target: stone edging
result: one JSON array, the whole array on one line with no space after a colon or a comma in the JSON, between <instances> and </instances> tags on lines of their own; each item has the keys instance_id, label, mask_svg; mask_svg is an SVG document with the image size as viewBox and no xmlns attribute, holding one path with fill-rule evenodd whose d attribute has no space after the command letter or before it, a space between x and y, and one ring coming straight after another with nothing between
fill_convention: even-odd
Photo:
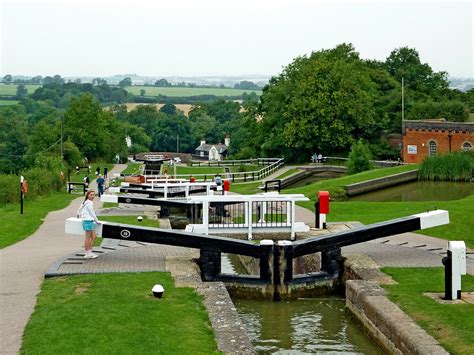
<instances>
[{"instance_id":1,"label":"stone edging","mask_svg":"<svg viewBox=\"0 0 474 355\"><path fill-rule=\"evenodd\" d=\"M348 196L352 196L396 185L407 182L416 180L417 176L418 170L409 171L383 177L361 182L343 186Z\"/></svg>"},{"instance_id":2,"label":"stone edging","mask_svg":"<svg viewBox=\"0 0 474 355\"><path fill-rule=\"evenodd\" d=\"M355 255L347 258L345 265L345 275L348 279L346 283L346 306L356 320L363 326L364 330L385 352L393 354L449 354L437 341L418 325L396 305L386 297L386 292L379 283L394 283L391 279L380 271L376 263L366 255Z\"/></svg>"},{"instance_id":3,"label":"stone edging","mask_svg":"<svg viewBox=\"0 0 474 355\"><path fill-rule=\"evenodd\" d=\"M208 313L211 324L214 330L218 350L226 354L256 354L255 350L247 334L233 303L225 286L222 282L202 282L199 273L198 266L188 258L182 257L175 257L171 258L166 258L166 269L171 272L172 277L174 278L176 287L193 287L203 297L203 301Z\"/></svg>"}]
</instances>

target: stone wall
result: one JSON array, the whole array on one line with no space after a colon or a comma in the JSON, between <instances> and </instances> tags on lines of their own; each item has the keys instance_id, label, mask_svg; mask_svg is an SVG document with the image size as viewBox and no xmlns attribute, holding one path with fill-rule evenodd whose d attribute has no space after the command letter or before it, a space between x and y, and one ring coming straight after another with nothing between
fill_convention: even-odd
<instances>
[{"instance_id":1,"label":"stone wall","mask_svg":"<svg viewBox=\"0 0 474 355\"><path fill-rule=\"evenodd\" d=\"M417 176L418 170L412 170L414 171L405 172L384 177L362 182L348 185L344 186L347 195L352 196L392 186L407 182L416 180Z\"/></svg>"},{"instance_id":2,"label":"stone wall","mask_svg":"<svg viewBox=\"0 0 474 355\"><path fill-rule=\"evenodd\" d=\"M428 334L397 306L386 297L386 291L379 285L385 283L392 283L393 280L381 272L375 262L367 256L361 255L354 255L346 259L344 277L346 281L346 306L355 320L363 327L364 331L384 352L392 354L448 354L433 337Z\"/></svg>"}]
</instances>

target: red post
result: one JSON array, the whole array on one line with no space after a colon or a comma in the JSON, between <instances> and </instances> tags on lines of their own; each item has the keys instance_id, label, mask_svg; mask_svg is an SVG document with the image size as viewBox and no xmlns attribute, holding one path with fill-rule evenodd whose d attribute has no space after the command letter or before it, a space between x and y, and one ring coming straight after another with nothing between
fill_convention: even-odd
<instances>
[{"instance_id":1,"label":"red post","mask_svg":"<svg viewBox=\"0 0 474 355\"><path fill-rule=\"evenodd\" d=\"M224 194L228 194L226 193L230 191L230 180L227 179L223 181L223 186Z\"/></svg>"}]
</instances>

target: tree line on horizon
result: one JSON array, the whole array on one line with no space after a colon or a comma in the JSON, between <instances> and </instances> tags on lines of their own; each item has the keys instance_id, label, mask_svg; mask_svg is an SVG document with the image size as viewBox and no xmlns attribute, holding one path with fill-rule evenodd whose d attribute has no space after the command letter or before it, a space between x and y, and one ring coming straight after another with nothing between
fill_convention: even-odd
<instances>
[{"instance_id":1,"label":"tree line on horizon","mask_svg":"<svg viewBox=\"0 0 474 355\"><path fill-rule=\"evenodd\" d=\"M395 49L385 61L362 60L351 44L342 44L330 49L317 51L307 56L297 57L265 86L261 96L247 95L242 103L220 98L202 102L195 102L187 117L170 101L159 110L153 105L140 105L131 111L123 104L134 98L125 90L99 81L93 83L49 83L22 97L19 104L0 108L0 126L5 127L0 133L0 173L12 173L59 158L60 150L58 142L63 124L64 161L73 167L86 157L91 161L98 160L110 161L117 154L124 158L129 154L147 151L176 151L193 153L202 138L211 143L223 142L225 135L232 137L229 152L232 158L283 157L290 162L308 161L314 152L330 155L346 156L355 142L365 142L375 158L398 158L399 152L389 147L384 137L391 133L401 133L401 81L404 81L405 119L445 118L452 121L466 121L474 109L474 89L466 93L448 88L447 73L433 71L429 65L421 62L417 50L406 47ZM127 147L125 140L129 136L133 146Z\"/></svg>"}]
</instances>

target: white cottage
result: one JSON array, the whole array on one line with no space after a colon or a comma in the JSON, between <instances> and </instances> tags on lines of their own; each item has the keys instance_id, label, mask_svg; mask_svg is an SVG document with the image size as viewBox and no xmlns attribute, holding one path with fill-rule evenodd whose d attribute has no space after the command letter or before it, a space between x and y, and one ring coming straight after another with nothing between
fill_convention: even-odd
<instances>
[{"instance_id":1,"label":"white cottage","mask_svg":"<svg viewBox=\"0 0 474 355\"><path fill-rule=\"evenodd\" d=\"M200 146L195 149L195 153L197 157L211 161L219 161L225 159L227 156L230 143L230 137L225 137L224 144L220 143L216 144L208 144L205 140L201 140Z\"/></svg>"}]
</instances>

